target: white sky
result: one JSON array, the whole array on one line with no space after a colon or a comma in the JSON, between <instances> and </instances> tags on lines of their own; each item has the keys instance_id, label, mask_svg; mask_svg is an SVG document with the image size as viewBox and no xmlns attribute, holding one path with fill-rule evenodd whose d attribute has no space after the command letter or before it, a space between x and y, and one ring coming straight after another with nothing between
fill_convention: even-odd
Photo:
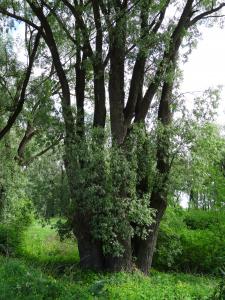
<instances>
[{"instance_id":1,"label":"white sky","mask_svg":"<svg viewBox=\"0 0 225 300\"><path fill-rule=\"evenodd\" d=\"M225 125L225 28L221 29L218 25L210 28L202 27L202 38L198 42L197 48L193 50L188 59L188 62L182 66L183 72L183 76L184 80L181 86L182 92L188 92L205 90L210 87L215 88L219 85L223 86L217 122L222 125Z\"/></svg>"},{"instance_id":2,"label":"white sky","mask_svg":"<svg viewBox=\"0 0 225 300\"><path fill-rule=\"evenodd\" d=\"M219 108L218 117L216 121L220 124L224 126L225 124L225 28L222 29L216 26L210 28L202 27L202 38L198 41L197 48L193 50L189 57L187 62L181 67L183 71L183 82L181 86L181 92L204 91L210 87L215 88L219 85L222 85L223 87L221 94L220 106ZM184 208L188 206L188 195L184 194L181 197L181 204Z\"/></svg>"},{"instance_id":3,"label":"white sky","mask_svg":"<svg viewBox=\"0 0 225 300\"><path fill-rule=\"evenodd\" d=\"M224 87L222 88L220 104L218 111L218 117L216 121L221 125L225 126L225 28L222 29L216 26L210 28L202 27L202 38L198 42L196 49L193 50L189 57L187 62L181 67L183 71L183 82L181 85L181 92L204 91L210 87L215 88L220 85ZM188 195L184 194L181 197L181 204L184 208L188 206Z\"/></svg>"}]
</instances>

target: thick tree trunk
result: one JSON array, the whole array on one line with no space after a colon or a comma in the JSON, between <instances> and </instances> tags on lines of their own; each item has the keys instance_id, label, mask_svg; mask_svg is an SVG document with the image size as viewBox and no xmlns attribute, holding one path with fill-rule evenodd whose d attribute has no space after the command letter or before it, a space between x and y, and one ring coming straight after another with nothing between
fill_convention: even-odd
<instances>
[{"instance_id":1,"label":"thick tree trunk","mask_svg":"<svg viewBox=\"0 0 225 300\"><path fill-rule=\"evenodd\" d=\"M85 59L86 61L86 57L85 55L81 61L81 56L80 49L77 49L76 60L75 70L76 72L76 83L75 87L76 97L77 117L76 120L76 133L80 138L84 138L85 132L84 120L85 116L84 107L85 93L86 75L86 71L84 65Z\"/></svg>"},{"instance_id":2,"label":"thick tree trunk","mask_svg":"<svg viewBox=\"0 0 225 300\"><path fill-rule=\"evenodd\" d=\"M77 210L74 217L73 226L73 231L77 239L79 255L80 257L80 266L85 269L89 269L99 271L103 271L104 269L104 259L102 250L101 243L95 240L91 234L90 222L90 218L86 215L85 215Z\"/></svg>"},{"instance_id":3,"label":"thick tree trunk","mask_svg":"<svg viewBox=\"0 0 225 300\"><path fill-rule=\"evenodd\" d=\"M121 242L123 245L125 250L123 256L119 257L115 257L112 255L104 255L101 242L94 239L91 233L90 218L87 218L87 215L82 214L77 211L74 218L73 226L73 230L77 240L80 259L80 266L85 269L89 269L97 271L107 271L111 272L128 271L132 270L132 261L131 240L129 239Z\"/></svg>"},{"instance_id":4,"label":"thick tree trunk","mask_svg":"<svg viewBox=\"0 0 225 300\"><path fill-rule=\"evenodd\" d=\"M125 121L124 116L125 94L125 76L124 78L125 70L125 54L126 32L126 20L122 18L117 21L115 27L112 31L109 36L110 41L109 44L110 61L109 80L108 88L109 96L110 114L111 130L112 136L114 141L119 145L123 143L126 133ZM122 12L123 10L118 3L115 2L116 7L118 5L117 9Z\"/></svg>"},{"instance_id":5,"label":"thick tree trunk","mask_svg":"<svg viewBox=\"0 0 225 300\"><path fill-rule=\"evenodd\" d=\"M136 251L137 259L136 263L139 270L140 269L144 274L148 274L149 271L151 267L155 248L158 236L158 234L160 222L165 211L166 207L166 203L165 199L162 199L160 194L156 191L152 197L151 207L155 209L156 211L155 220L153 224L149 227L149 233L148 237L144 240L140 240L136 241L137 245Z\"/></svg>"},{"instance_id":6,"label":"thick tree trunk","mask_svg":"<svg viewBox=\"0 0 225 300\"><path fill-rule=\"evenodd\" d=\"M109 255L105 257L104 262L105 270L112 272L127 271L131 271L132 269L132 258L131 243L131 239L126 239L128 240L121 241L121 245L122 244L124 248L124 252L123 256L119 257L113 257L113 255Z\"/></svg>"}]
</instances>

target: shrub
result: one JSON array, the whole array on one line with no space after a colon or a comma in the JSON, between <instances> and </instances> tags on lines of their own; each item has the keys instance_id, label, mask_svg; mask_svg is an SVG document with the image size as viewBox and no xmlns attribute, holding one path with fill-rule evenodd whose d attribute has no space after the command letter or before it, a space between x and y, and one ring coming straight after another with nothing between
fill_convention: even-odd
<instances>
[{"instance_id":1,"label":"shrub","mask_svg":"<svg viewBox=\"0 0 225 300\"><path fill-rule=\"evenodd\" d=\"M17 228L18 231L22 231L28 227L32 222L34 217L33 216L33 208L32 203L30 200L26 199L20 199L17 203L10 207L9 206L9 210L6 214L5 223L11 224L11 226Z\"/></svg>"},{"instance_id":2,"label":"shrub","mask_svg":"<svg viewBox=\"0 0 225 300\"><path fill-rule=\"evenodd\" d=\"M5 220L0 225L0 254L7 255L5 256L12 255L16 255L19 251L21 241L23 233L27 227L31 224L32 220L32 208L29 201L23 200L18 204L11 208L6 214Z\"/></svg>"},{"instance_id":3,"label":"shrub","mask_svg":"<svg viewBox=\"0 0 225 300\"><path fill-rule=\"evenodd\" d=\"M193 210L186 211L184 215L184 221L188 228L193 230L200 229L204 230L205 229L211 229L209 228L220 226L224 224L225 216L225 212L221 211L206 211L193 209Z\"/></svg>"},{"instance_id":4,"label":"shrub","mask_svg":"<svg viewBox=\"0 0 225 300\"><path fill-rule=\"evenodd\" d=\"M37 267L35 268L26 263L21 260L11 258L7 259L0 257L0 300L36 300L42 299L51 300L55 299L62 300L80 299L84 300L99 299L105 300L107 299L114 300L125 299L129 300L144 299L159 300L157 299L175 300L182 299L186 300L193 299L208 299L207 295L212 295L216 282L214 279L201 276L196 276L184 274L164 274L152 270L151 276L145 276L138 272L128 273L102 274L85 271L75 268L62 277L57 276L53 277L47 274Z\"/></svg>"},{"instance_id":5,"label":"shrub","mask_svg":"<svg viewBox=\"0 0 225 300\"><path fill-rule=\"evenodd\" d=\"M224 233L224 237L222 240L219 233L214 230L203 230L183 230L181 235L182 253L177 260L180 269L186 271L210 273L219 273L219 270L225 262L225 255L224 251L225 247L225 230Z\"/></svg>"},{"instance_id":6,"label":"shrub","mask_svg":"<svg viewBox=\"0 0 225 300\"><path fill-rule=\"evenodd\" d=\"M182 253L181 233L181 229L185 226L183 222L183 214L181 210L177 209L171 209L169 208L160 226L160 230L158 238L156 251L154 256L153 265L159 269L165 270L170 269L176 270L177 257Z\"/></svg>"},{"instance_id":7,"label":"shrub","mask_svg":"<svg viewBox=\"0 0 225 300\"><path fill-rule=\"evenodd\" d=\"M62 287L53 279L46 276L42 276L42 273L40 271L32 269L29 270L22 262L15 260L10 260L3 263L0 268L1 279L0 280L0 299L6 299L10 300L17 299L57 299L59 295L63 292Z\"/></svg>"},{"instance_id":8,"label":"shrub","mask_svg":"<svg viewBox=\"0 0 225 300\"><path fill-rule=\"evenodd\" d=\"M193 210L189 211L184 211L169 209L162 221L160 228L156 251L153 262L154 266L163 270L174 270L179 271L215 274L219 274L219 269L225 266L225 221L225 216L224 212L206 211Z\"/></svg>"},{"instance_id":9,"label":"shrub","mask_svg":"<svg viewBox=\"0 0 225 300\"><path fill-rule=\"evenodd\" d=\"M0 254L8 256L9 255L14 255L19 246L20 240L20 235L15 228L12 227L7 224L0 224Z\"/></svg>"},{"instance_id":10,"label":"shrub","mask_svg":"<svg viewBox=\"0 0 225 300\"><path fill-rule=\"evenodd\" d=\"M224 300L225 298L225 280L223 279L222 279L219 284L218 284L214 290L213 294L211 294L213 295L209 297L209 300Z\"/></svg>"}]
</instances>

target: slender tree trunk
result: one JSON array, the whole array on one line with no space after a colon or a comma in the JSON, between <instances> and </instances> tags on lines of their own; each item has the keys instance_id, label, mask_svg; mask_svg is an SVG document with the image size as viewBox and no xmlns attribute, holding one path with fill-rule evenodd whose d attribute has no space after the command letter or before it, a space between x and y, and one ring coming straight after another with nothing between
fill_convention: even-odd
<instances>
[{"instance_id":1,"label":"slender tree trunk","mask_svg":"<svg viewBox=\"0 0 225 300\"><path fill-rule=\"evenodd\" d=\"M5 190L2 184L0 182L0 217L2 217L5 203L5 198L4 193L5 195Z\"/></svg>"}]
</instances>

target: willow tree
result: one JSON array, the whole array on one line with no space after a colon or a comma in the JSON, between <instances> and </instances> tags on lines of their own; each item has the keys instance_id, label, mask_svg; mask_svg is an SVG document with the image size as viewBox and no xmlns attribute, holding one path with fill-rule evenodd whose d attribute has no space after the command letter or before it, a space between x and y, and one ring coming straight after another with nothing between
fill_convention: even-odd
<instances>
[{"instance_id":1,"label":"willow tree","mask_svg":"<svg viewBox=\"0 0 225 300\"><path fill-rule=\"evenodd\" d=\"M178 2L167 0L156 1L146 0L133 1L125 0L94 0L90 1L80 0L44 1L16 0L0 2L0 11L3 15L25 23L37 33L37 39L41 36L49 51L52 63L60 85L59 96L61 100L62 113L65 127L65 163L73 205L70 217L72 228L77 238L81 266L87 268L117 270L125 269L130 270L134 264L145 273L150 269L160 222L167 205L168 187L170 168L170 139L172 119L173 95L174 84L177 76L177 65L179 57L179 50L184 40L190 43L194 39L198 24L206 20L218 19L219 13L225 5L223 1L207 1L187 0ZM148 154L147 114L156 114L157 127L152 156L154 172L150 174L146 165L150 161L146 158ZM90 111L90 103L93 107L92 130L86 125L85 118ZM75 88L76 114L70 101ZM106 132L106 119L110 120L110 137ZM157 104L157 110L150 110L154 98ZM156 178L149 178L153 173Z\"/></svg>"}]
</instances>

